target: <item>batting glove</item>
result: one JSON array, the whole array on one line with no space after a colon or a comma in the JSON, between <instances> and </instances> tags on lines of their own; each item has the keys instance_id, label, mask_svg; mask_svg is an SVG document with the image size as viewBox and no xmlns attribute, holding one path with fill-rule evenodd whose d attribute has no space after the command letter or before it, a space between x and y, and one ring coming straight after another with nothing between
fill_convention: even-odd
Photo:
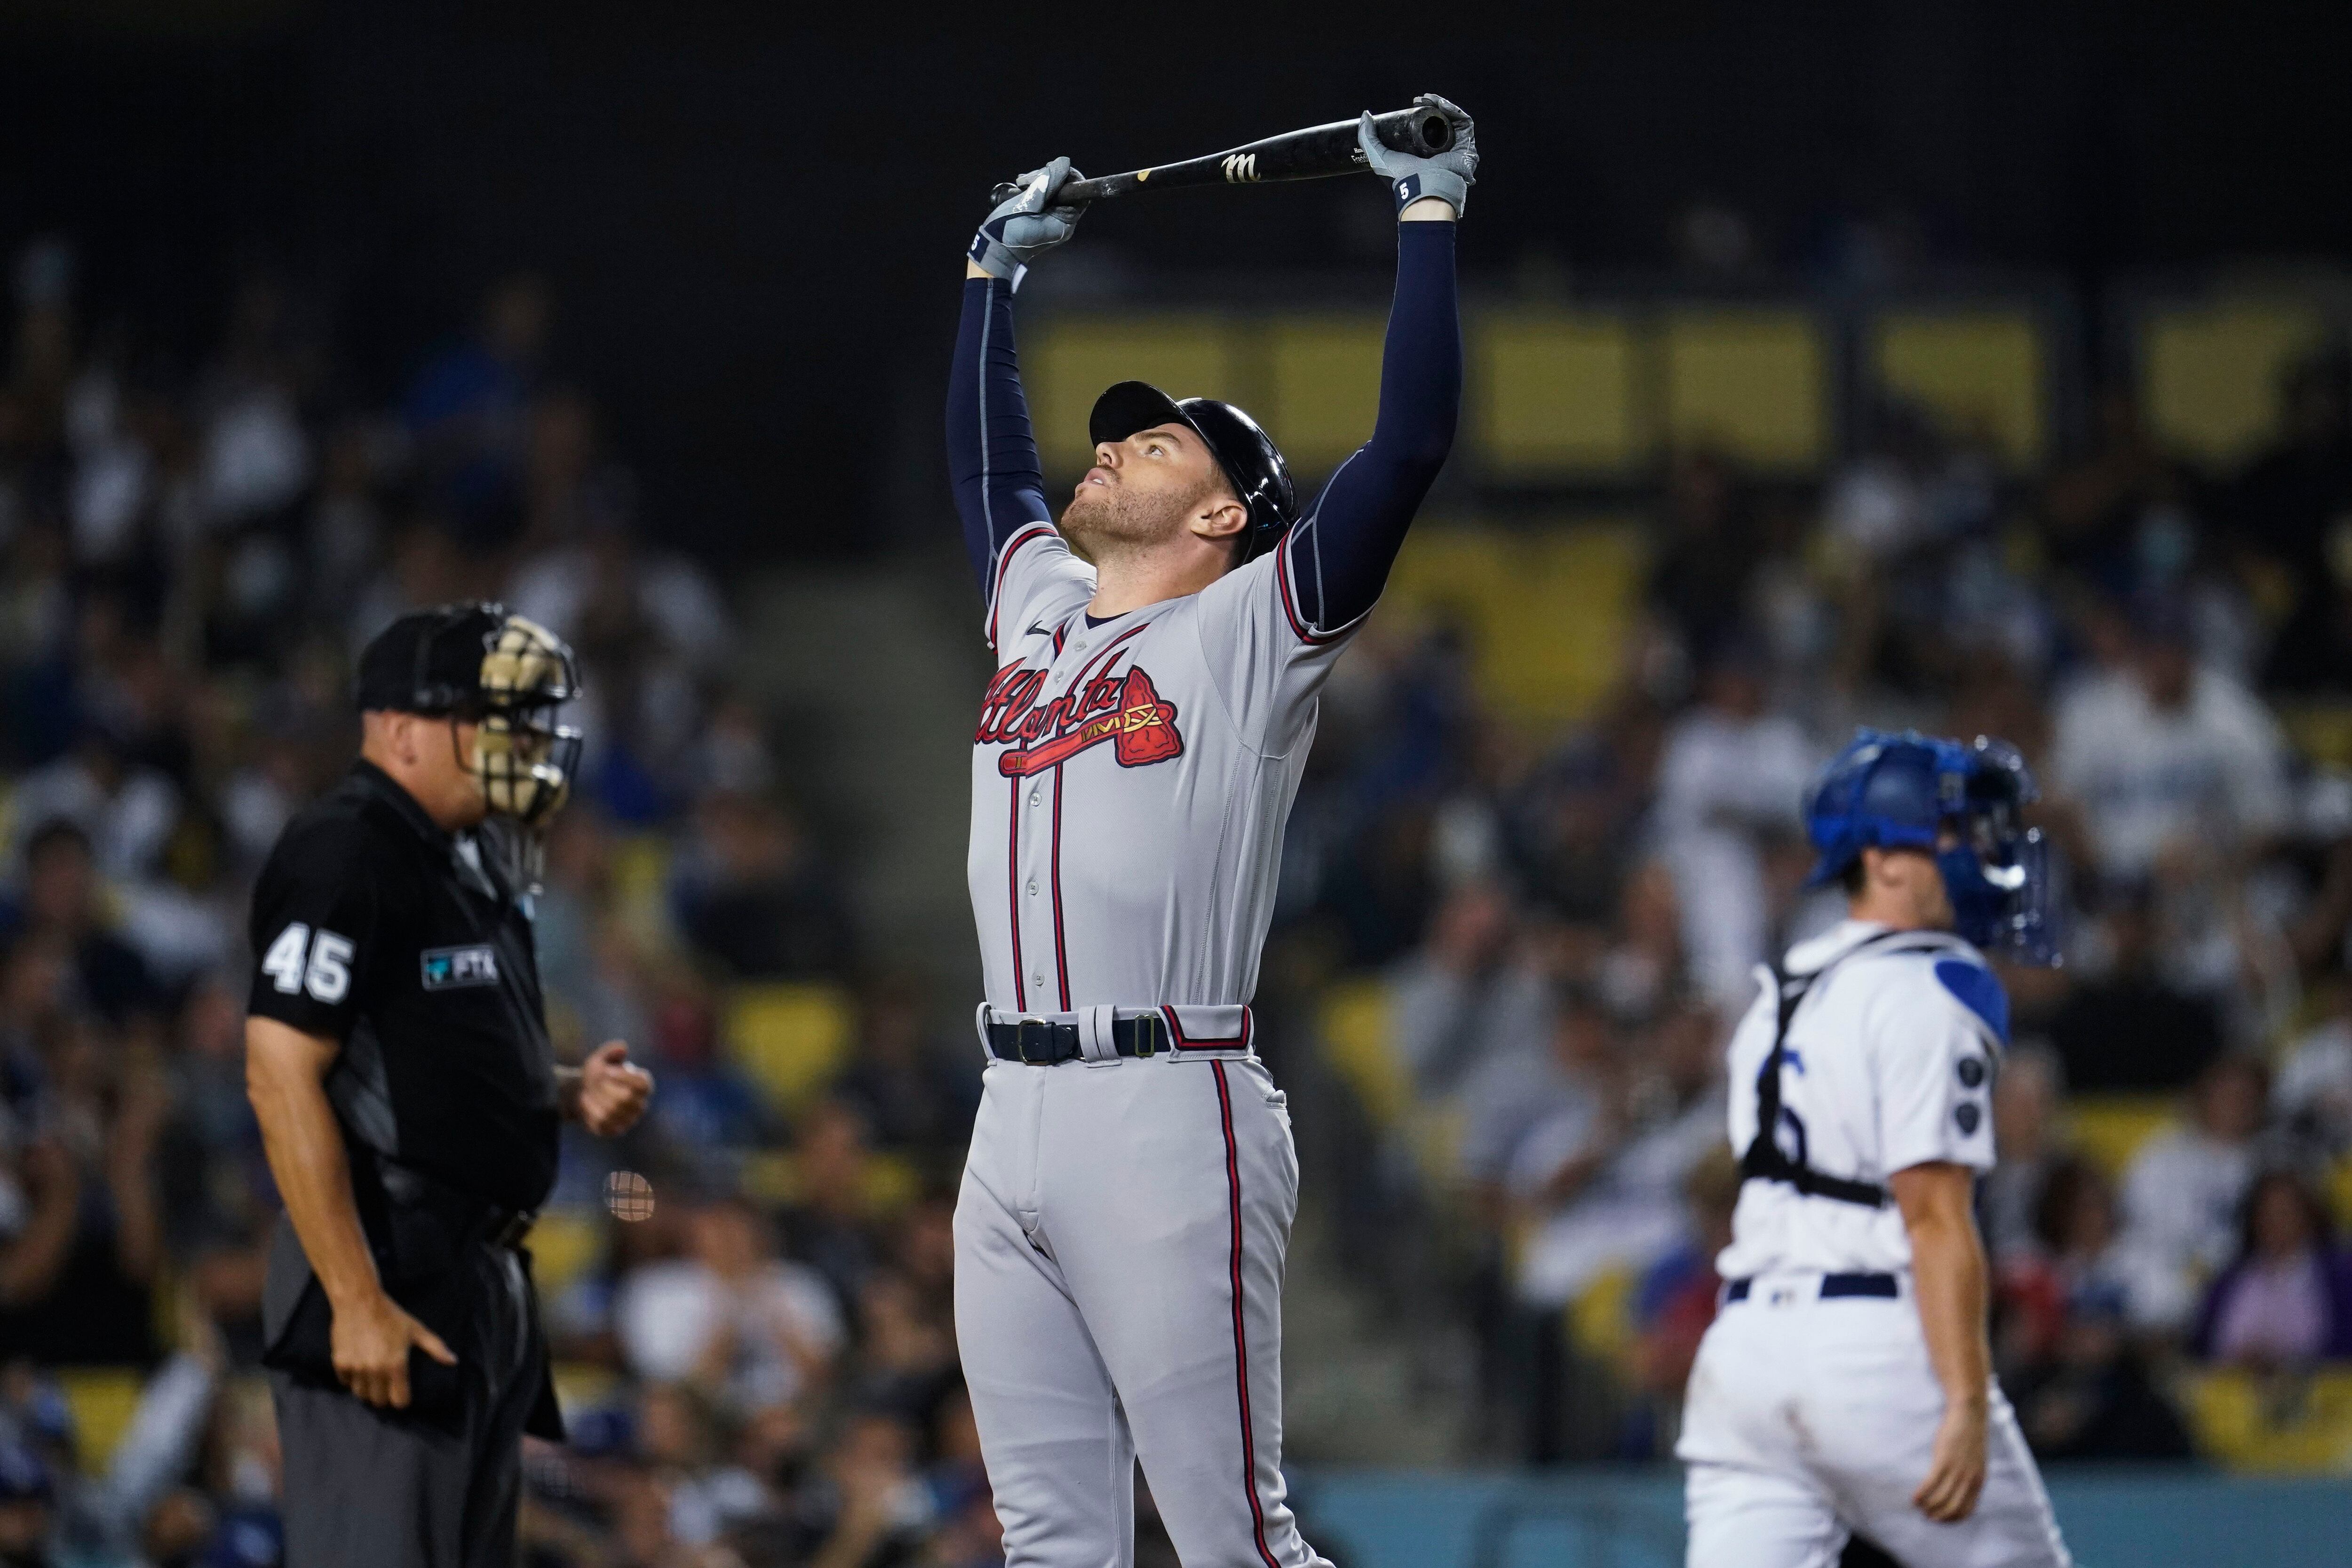
<instances>
[{"instance_id":1,"label":"batting glove","mask_svg":"<svg viewBox=\"0 0 2352 1568\"><path fill-rule=\"evenodd\" d=\"M1459 217L1464 209L1468 187L1475 182L1478 160L1473 119L1456 105L1435 94L1423 94L1414 102L1444 112L1454 127L1454 145L1445 153L1428 159L1389 148L1375 135L1373 115L1364 111L1360 123L1360 143L1370 167L1388 180L1398 213L1415 200L1430 197L1445 201Z\"/></svg>"},{"instance_id":2,"label":"batting glove","mask_svg":"<svg viewBox=\"0 0 2352 1568\"><path fill-rule=\"evenodd\" d=\"M992 277L1010 280L1016 289L1033 258L1070 238L1086 205L1053 205L1054 194L1071 179L1081 178L1067 157L1057 157L1045 166L1020 176L1016 187L1003 197L978 230L968 253L969 258Z\"/></svg>"}]
</instances>

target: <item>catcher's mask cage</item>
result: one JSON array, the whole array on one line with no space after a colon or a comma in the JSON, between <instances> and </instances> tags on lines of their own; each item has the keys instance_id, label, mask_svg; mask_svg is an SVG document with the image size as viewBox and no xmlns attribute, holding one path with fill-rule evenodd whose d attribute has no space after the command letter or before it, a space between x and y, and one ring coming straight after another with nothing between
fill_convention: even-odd
<instances>
[{"instance_id":1,"label":"catcher's mask cage","mask_svg":"<svg viewBox=\"0 0 2352 1568\"><path fill-rule=\"evenodd\" d=\"M550 630L492 602L449 607L415 644L415 711L446 715L476 727L470 756L452 731L460 763L478 782L489 811L532 830L543 826L567 801L583 742L581 731L557 722L557 710L581 689L574 652ZM467 683L450 679L453 638L475 638L481 651Z\"/></svg>"}]
</instances>

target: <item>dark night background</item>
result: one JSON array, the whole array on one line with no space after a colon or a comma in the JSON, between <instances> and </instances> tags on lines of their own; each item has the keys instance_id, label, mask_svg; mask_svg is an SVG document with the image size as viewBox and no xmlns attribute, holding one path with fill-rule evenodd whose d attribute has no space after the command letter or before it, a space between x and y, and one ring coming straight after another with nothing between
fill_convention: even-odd
<instances>
[{"instance_id":1,"label":"dark night background","mask_svg":"<svg viewBox=\"0 0 2352 1568\"><path fill-rule=\"evenodd\" d=\"M952 311L955 254L993 182L1062 150L1096 173L1192 154L1438 88L1476 112L1488 161L1463 253L1473 285L1505 289L1524 275L1663 268L1676 214L1701 198L1742 210L1783 278L1822 274L1848 220L1895 215L1928 265L2025 268L2068 282L2095 310L2104 284L2141 270L2228 258L2338 257L2352 247L2352 96L2343 89L2352 11L2210 5L1671 3L1384 18L1368 9L1241 26L1200 13L965 12L939 26L901 9L872 26L814 26L782 7L245 4L55 3L0 8L0 252L54 231L78 242L90 315L135 317L164 357L206 340L236 269L266 263L323 289L358 392L394 390L433 343L463 328L485 283L515 266L543 270L558 299L557 370L591 388L661 531L723 559L856 551L909 525L935 494L931 405ZM1350 218L1361 192L1326 184L1223 201L1191 195L1103 211L1088 226L1090 251L1146 279L1347 261L1380 271Z\"/></svg>"}]
</instances>

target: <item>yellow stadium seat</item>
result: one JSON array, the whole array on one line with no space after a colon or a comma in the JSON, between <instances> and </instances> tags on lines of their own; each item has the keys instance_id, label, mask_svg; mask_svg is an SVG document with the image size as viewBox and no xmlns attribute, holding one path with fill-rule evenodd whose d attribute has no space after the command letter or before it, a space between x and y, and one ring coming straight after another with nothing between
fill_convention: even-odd
<instances>
[{"instance_id":1,"label":"yellow stadium seat","mask_svg":"<svg viewBox=\"0 0 2352 1568\"><path fill-rule=\"evenodd\" d=\"M113 1367L72 1367L58 1370L56 1377L71 1413L77 1442L77 1459L87 1474L100 1474L133 1420L143 1386L142 1375L135 1369Z\"/></svg>"},{"instance_id":2,"label":"yellow stadium seat","mask_svg":"<svg viewBox=\"0 0 2352 1568\"><path fill-rule=\"evenodd\" d=\"M668 890L671 853L670 840L661 834L646 833L625 837L614 845L611 863L613 896L618 920L642 943L650 948L666 944L669 936Z\"/></svg>"},{"instance_id":3,"label":"yellow stadium seat","mask_svg":"<svg viewBox=\"0 0 2352 1568\"><path fill-rule=\"evenodd\" d=\"M1333 469L1370 436L1377 414L1385 324L1380 315L1286 318L1268 324L1265 340L1270 357L1270 400L1264 417L1301 479Z\"/></svg>"},{"instance_id":4,"label":"yellow stadium seat","mask_svg":"<svg viewBox=\"0 0 2352 1568\"><path fill-rule=\"evenodd\" d=\"M614 1371L592 1363L558 1362L551 1369L560 1408L568 1419L607 1402L622 1390L622 1381Z\"/></svg>"},{"instance_id":5,"label":"yellow stadium seat","mask_svg":"<svg viewBox=\"0 0 2352 1568\"><path fill-rule=\"evenodd\" d=\"M2006 467L2028 470L2042 462L2047 445L2047 366L2038 324L2029 312L2009 310L1971 310L1943 312L1891 312L1880 318L1871 337L1872 371L1879 385L1930 410L1953 433L1982 432Z\"/></svg>"},{"instance_id":6,"label":"yellow stadium seat","mask_svg":"<svg viewBox=\"0 0 2352 1568\"><path fill-rule=\"evenodd\" d=\"M885 1151L868 1153L864 1164L862 1200L868 1214L885 1217L904 1208L921 1194L922 1173L914 1163L899 1153ZM772 1208L799 1203L805 1194L798 1160L788 1149L757 1151L746 1158L740 1175L742 1191L757 1201Z\"/></svg>"},{"instance_id":7,"label":"yellow stadium seat","mask_svg":"<svg viewBox=\"0 0 2352 1568\"><path fill-rule=\"evenodd\" d=\"M2184 1380L2185 1404L2200 1450L2234 1469L2273 1472L2338 1472L2352 1468L2352 1371L2333 1370L2308 1376L2265 1377L2218 1368L2189 1373Z\"/></svg>"},{"instance_id":8,"label":"yellow stadium seat","mask_svg":"<svg viewBox=\"0 0 2352 1568\"><path fill-rule=\"evenodd\" d=\"M1596 1278L1570 1305L1566 1322L1574 1347L1630 1374L1637 1331L1633 1314L1638 1279L1634 1269L1629 1265L1617 1265Z\"/></svg>"},{"instance_id":9,"label":"yellow stadium seat","mask_svg":"<svg viewBox=\"0 0 2352 1568\"><path fill-rule=\"evenodd\" d=\"M2277 433L2281 415L2280 379L2292 362L2321 342L2326 324L2319 310L2301 301L2245 300L2154 310L2143 321L2139 337L2141 395L2148 423L2158 438L2174 451L2215 466L2232 465L2252 455Z\"/></svg>"},{"instance_id":10,"label":"yellow stadium seat","mask_svg":"<svg viewBox=\"0 0 2352 1568\"><path fill-rule=\"evenodd\" d=\"M2352 1157L2344 1157L2337 1160L2329 1169L2326 1184L2327 1195L2339 1232L2352 1228Z\"/></svg>"},{"instance_id":11,"label":"yellow stadium seat","mask_svg":"<svg viewBox=\"0 0 2352 1568\"><path fill-rule=\"evenodd\" d=\"M603 1258L606 1237L601 1216L593 1211L560 1207L543 1212L532 1227L528 1240L534 1284L543 1294L553 1296L584 1277Z\"/></svg>"},{"instance_id":12,"label":"yellow stadium seat","mask_svg":"<svg viewBox=\"0 0 2352 1568\"><path fill-rule=\"evenodd\" d=\"M1654 452L1656 432L1646 385L1648 355L1641 333L1622 316L1598 311L1496 311L1475 317L1470 331L1470 433L1484 468L1496 478L1523 481L1624 474L1640 467Z\"/></svg>"},{"instance_id":13,"label":"yellow stadium seat","mask_svg":"<svg viewBox=\"0 0 2352 1568\"><path fill-rule=\"evenodd\" d=\"M2325 702L2281 706L2279 719L2294 746L2308 761L2336 768L2352 768L2352 704Z\"/></svg>"},{"instance_id":14,"label":"yellow stadium seat","mask_svg":"<svg viewBox=\"0 0 2352 1568\"><path fill-rule=\"evenodd\" d=\"M727 996L723 1033L730 1058L746 1071L775 1111L788 1117L828 1087L846 1058L854 1028L850 1001L839 987L820 984L761 984L737 987Z\"/></svg>"},{"instance_id":15,"label":"yellow stadium seat","mask_svg":"<svg viewBox=\"0 0 2352 1568\"><path fill-rule=\"evenodd\" d=\"M2170 1096L2114 1095L2071 1096L2065 1114L2067 1131L2073 1143L2112 1178L2118 1178L2146 1140L2177 1118L2177 1101Z\"/></svg>"},{"instance_id":16,"label":"yellow stadium seat","mask_svg":"<svg viewBox=\"0 0 2352 1568\"><path fill-rule=\"evenodd\" d=\"M1498 715L1533 730L1549 729L1582 718L1617 687L1628 626L1635 612L1645 563L1640 531L1631 521L1592 519L1570 526L1514 531L1424 525L1411 535L1388 585L1389 624L1412 617L1442 617L1462 626L1470 639L1475 675L1482 695Z\"/></svg>"},{"instance_id":17,"label":"yellow stadium seat","mask_svg":"<svg viewBox=\"0 0 2352 1568\"><path fill-rule=\"evenodd\" d=\"M1024 331L1021 350L1024 380L1045 473L1055 479L1076 477L1090 464L1092 446L1087 435L1087 415L1099 393L1117 381L1147 380L1177 396L1209 395L1254 405L1242 357L1236 351L1237 331L1230 319L1217 312L1171 312L1109 317L1077 312L1049 317Z\"/></svg>"},{"instance_id":18,"label":"yellow stadium seat","mask_svg":"<svg viewBox=\"0 0 2352 1568\"><path fill-rule=\"evenodd\" d=\"M1323 999L1320 1012L1322 1052L1326 1061L1350 1088L1376 1126L1391 1129L1402 1121L1413 1099L1410 1077L1391 1045L1389 998L1386 982L1375 978L1344 982L1331 987Z\"/></svg>"},{"instance_id":19,"label":"yellow stadium seat","mask_svg":"<svg viewBox=\"0 0 2352 1568\"><path fill-rule=\"evenodd\" d=\"M1677 447L1707 447L1755 468L1781 473L1815 472L1830 456L1829 352L1820 322L1809 312L1795 309L1722 307L1675 310L1664 322L1662 337L1667 435Z\"/></svg>"}]
</instances>

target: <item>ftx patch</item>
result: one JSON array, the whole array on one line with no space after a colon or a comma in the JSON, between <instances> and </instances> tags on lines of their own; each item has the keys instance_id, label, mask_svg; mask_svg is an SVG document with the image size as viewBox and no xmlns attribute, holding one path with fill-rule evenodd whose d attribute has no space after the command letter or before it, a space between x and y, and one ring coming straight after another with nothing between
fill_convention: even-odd
<instances>
[{"instance_id":1,"label":"ftx patch","mask_svg":"<svg viewBox=\"0 0 2352 1568\"><path fill-rule=\"evenodd\" d=\"M495 986L499 979L495 951L488 945L425 949L421 955L423 987L428 992L474 986Z\"/></svg>"}]
</instances>

